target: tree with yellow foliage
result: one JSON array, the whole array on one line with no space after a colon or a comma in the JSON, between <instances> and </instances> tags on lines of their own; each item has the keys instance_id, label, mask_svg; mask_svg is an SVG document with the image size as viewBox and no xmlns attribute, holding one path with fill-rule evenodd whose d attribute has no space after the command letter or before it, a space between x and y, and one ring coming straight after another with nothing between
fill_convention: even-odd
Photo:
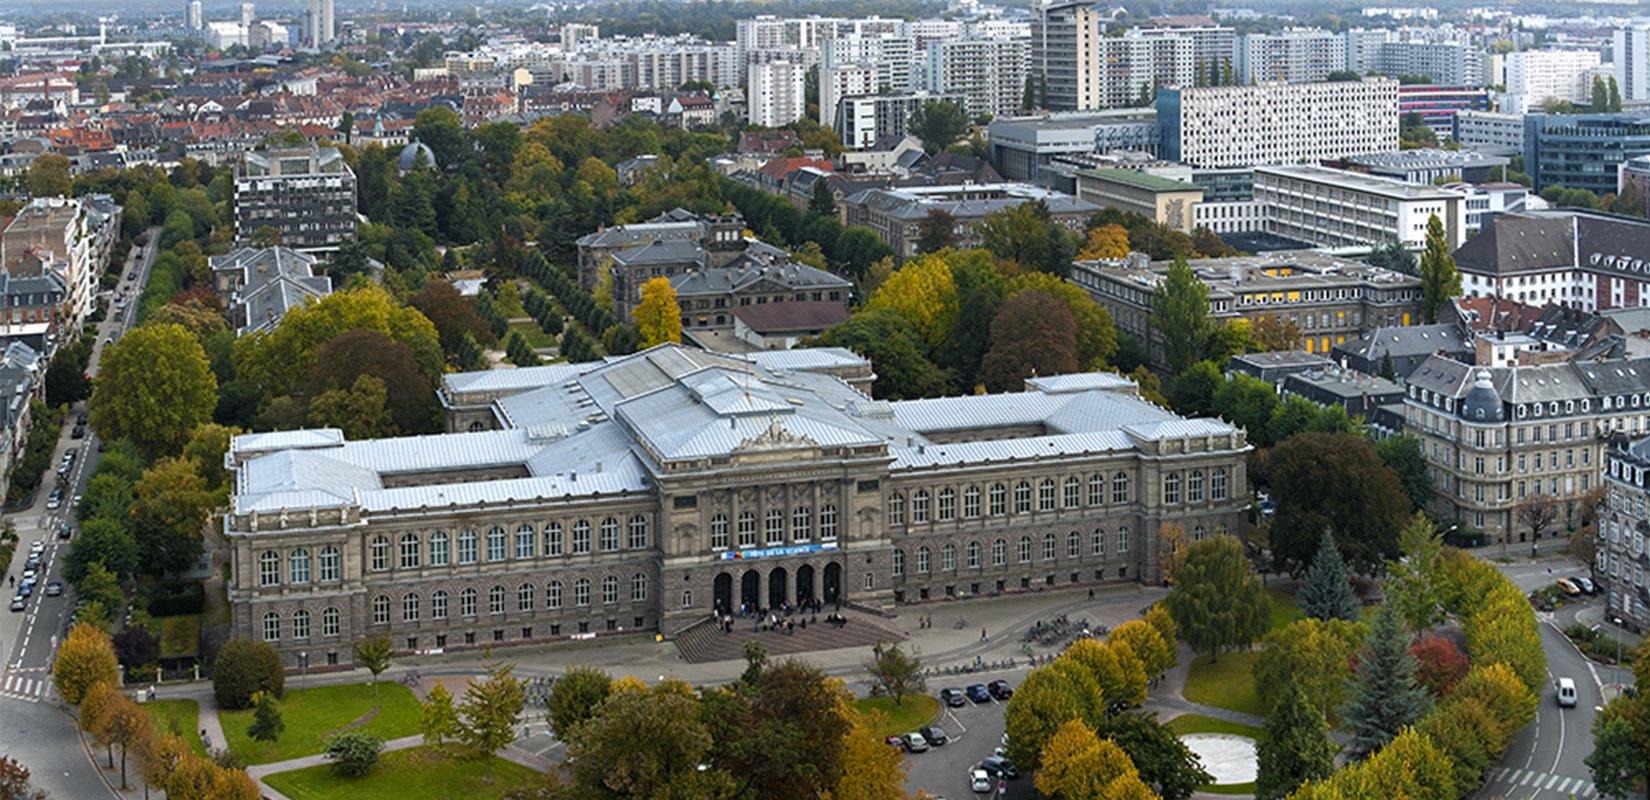
<instances>
[{"instance_id":1,"label":"tree with yellow foliage","mask_svg":"<svg viewBox=\"0 0 1650 800\"><path fill-rule=\"evenodd\" d=\"M1163 523L1159 530L1159 566L1165 582L1172 585L1174 581L1174 576L1183 562L1188 544L1188 537L1183 526L1172 523Z\"/></svg>"},{"instance_id":2,"label":"tree with yellow foliage","mask_svg":"<svg viewBox=\"0 0 1650 800\"><path fill-rule=\"evenodd\" d=\"M53 669L53 680L58 693L71 705L79 705L93 686L99 683L117 684L119 677L117 660L108 634L94 625L83 623L72 628L59 650Z\"/></svg>"},{"instance_id":3,"label":"tree with yellow foliage","mask_svg":"<svg viewBox=\"0 0 1650 800\"><path fill-rule=\"evenodd\" d=\"M835 786L826 792L824 800L902 800L908 796L903 787L906 765L901 751L887 746L876 732L882 724L881 714L860 714L845 705L844 711L852 721L852 726L843 738L842 769Z\"/></svg>"},{"instance_id":4,"label":"tree with yellow foliage","mask_svg":"<svg viewBox=\"0 0 1650 800\"><path fill-rule=\"evenodd\" d=\"M1163 639L1157 628L1143 620L1137 619L1125 622L1111 631L1108 641L1112 643L1126 642L1134 653L1141 661L1148 676L1154 677L1160 675L1176 663L1173 645Z\"/></svg>"},{"instance_id":5,"label":"tree with yellow foliage","mask_svg":"<svg viewBox=\"0 0 1650 800\"><path fill-rule=\"evenodd\" d=\"M1063 724L1049 740L1043 751L1042 765L1035 774L1035 787L1045 796L1067 800L1145 800L1158 797L1140 779L1136 767L1125 752L1110 740L1102 740L1084 721L1073 719Z\"/></svg>"},{"instance_id":6,"label":"tree with yellow foliage","mask_svg":"<svg viewBox=\"0 0 1650 800\"><path fill-rule=\"evenodd\" d=\"M1118 224L1109 223L1090 230L1086 244L1078 256L1078 260L1114 260L1126 258L1130 250L1130 245L1127 230Z\"/></svg>"},{"instance_id":7,"label":"tree with yellow foliage","mask_svg":"<svg viewBox=\"0 0 1650 800\"><path fill-rule=\"evenodd\" d=\"M667 277L656 277L645 282L640 289L640 301L632 313L642 337L642 346L646 348L665 343L680 343L682 336L681 311L677 299L677 294Z\"/></svg>"},{"instance_id":8,"label":"tree with yellow foliage","mask_svg":"<svg viewBox=\"0 0 1650 800\"><path fill-rule=\"evenodd\" d=\"M959 300L951 266L942 253L913 257L884 280L867 302L867 310L890 309L913 324L930 350L940 345L950 333L958 314Z\"/></svg>"}]
</instances>

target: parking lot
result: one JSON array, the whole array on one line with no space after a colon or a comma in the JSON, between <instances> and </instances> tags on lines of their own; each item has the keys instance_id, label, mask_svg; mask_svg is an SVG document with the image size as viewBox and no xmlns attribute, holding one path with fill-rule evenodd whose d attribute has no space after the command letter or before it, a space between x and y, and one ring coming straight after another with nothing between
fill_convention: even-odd
<instances>
[{"instance_id":1,"label":"parking lot","mask_svg":"<svg viewBox=\"0 0 1650 800\"><path fill-rule=\"evenodd\" d=\"M907 790L914 793L919 787L938 797L953 800L960 798L1032 798L1035 794L1030 776L1024 775L1006 782L1007 792L974 793L970 787L969 771L983 759L993 755L996 748L1001 746L1005 726L1003 702L989 697L983 704L965 700L964 706L953 708L942 705L942 713L937 725L945 731L949 740L946 745L930 748L927 752L905 755L908 768L906 783ZM962 689L974 683L984 683L1001 678L1016 688L1026 672L1022 669L1013 672L931 679L928 688L935 696L944 688Z\"/></svg>"}]
</instances>

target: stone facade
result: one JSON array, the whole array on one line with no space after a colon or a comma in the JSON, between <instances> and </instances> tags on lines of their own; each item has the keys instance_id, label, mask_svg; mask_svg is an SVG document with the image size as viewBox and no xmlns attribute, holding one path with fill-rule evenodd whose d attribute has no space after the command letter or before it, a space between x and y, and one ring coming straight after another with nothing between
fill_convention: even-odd
<instances>
[{"instance_id":1,"label":"stone facade","mask_svg":"<svg viewBox=\"0 0 1650 800\"><path fill-rule=\"evenodd\" d=\"M569 365L536 390L518 386L492 403L494 430L350 443L333 429L244 435L230 448L237 489L224 525L233 548L234 635L269 640L289 665L347 663L354 640L382 633L404 652L474 647L643 631L674 635L724 609L817 599L879 610L944 597L967 597L1056 585L1159 580L1156 547L1159 526L1172 521L1197 536L1241 529L1248 504L1244 432L1216 420L1185 420L1137 398L1133 384L1110 374L1034 378L1022 393L887 403L869 399L831 371L805 368L812 351L785 351L767 364L664 345L612 363ZM449 400L448 415L474 413ZM451 428L481 427L452 419Z\"/></svg>"},{"instance_id":2,"label":"stone facade","mask_svg":"<svg viewBox=\"0 0 1650 800\"><path fill-rule=\"evenodd\" d=\"M1593 573L1605 597L1607 618L1618 620L1627 628L1641 633L1650 628L1650 587L1646 584L1650 573L1650 557L1646 551L1646 539L1650 532L1650 518L1645 510L1650 497L1650 438L1631 441L1621 438L1612 442L1608 452L1605 476L1608 489L1598 528L1597 553Z\"/></svg>"}]
</instances>

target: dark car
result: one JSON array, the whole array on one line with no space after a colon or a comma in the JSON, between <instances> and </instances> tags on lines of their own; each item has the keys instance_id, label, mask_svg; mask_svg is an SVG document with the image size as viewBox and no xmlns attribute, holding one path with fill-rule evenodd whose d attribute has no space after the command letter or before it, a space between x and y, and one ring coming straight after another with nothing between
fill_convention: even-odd
<instances>
[{"instance_id":1,"label":"dark car","mask_svg":"<svg viewBox=\"0 0 1650 800\"><path fill-rule=\"evenodd\" d=\"M88 417L86 413L81 413L77 415L76 422L77 426L85 426L88 422Z\"/></svg>"},{"instance_id":2,"label":"dark car","mask_svg":"<svg viewBox=\"0 0 1650 800\"><path fill-rule=\"evenodd\" d=\"M919 729L918 731L927 741L930 745L937 746L943 746L949 741L948 736L943 729L938 726L930 725Z\"/></svg>"},{"instance_id":3,"label":"dark car","mask_svg":"<svg viewBox=\"0 0 1650 800\"><path fill-rule=\"evenodd\" d=\"M991 756L981 762L980 767L992 776L1007 779L1017 778L1019 774L1016 767L1010 761L1000 756Z\"/></svg>"},{"instance_id":4,"label":"dark car","mask_svg":"<svg viewBox=\"0 0 1650 800\"><path fill-rule=\"evenodd\" d=\"M962 690L952 687L941 690L939 694L940 698L947 706L954 707L960 707L965 705L966 700Z\"/></svg>"},{"instance_id":5,"label":"dark car","mask_svg":"<svg viewBox=\"0 0 1650 800\"><path fill-rule=\"evenodd\" d=\"M58 538L64 540L70 539L72 537L74 530L72 526L67 523L63 523L58 530Z\"/></svg>"},{"instance_id":6,"label":"dark car","mask_svg":"<svg viewBox=\"0 0 1650 800\"><path fill-rule=\"evenodd\" d=\"M85 427L77 425L72 429L71 436L72 439L82 439L85 435Z\"/></svg>"},{"instance_id":7,"label":"dark car","mask_svg":"<svg viewBox=\"0 0 1650 800\"><path fill-rule=\"evenodd\" d=\"M1011 697L1013 693L1012 687L1005 681L998 679L990 682L987 687L991 696L996 699L1005 701Z\"/></svg>"},{"instance_id":8,"label":"dark car","mask_svg":"<svg viewBox=\"0 0 1650 800\"><path fill-rule=\"evenodd\" d=\"M968 698L977 704L983 704L991 701L991 696L987 688L984 684L975 684L969 686L965 689Z\"/></svg>"}]
</instances>

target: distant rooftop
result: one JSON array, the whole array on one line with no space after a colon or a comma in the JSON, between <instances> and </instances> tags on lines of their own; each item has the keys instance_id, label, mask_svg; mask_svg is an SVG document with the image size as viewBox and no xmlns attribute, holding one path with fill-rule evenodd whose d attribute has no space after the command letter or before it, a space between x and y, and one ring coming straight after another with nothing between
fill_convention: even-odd
<instances>
[{"instance_id":1,"label":"distant rooftop","mask_svg":"<svg viewBox=\"0 0 1650 800\"><path fill-rule=\"evenodd\" d=\"M1383 177L1310 165L1258 166L1255 174L1272 174L1304 181L1327 184L1399 200L1418 200L1460 198L1461 194L1430 186L1410 183Z\"/></svg>"},{"instance_id":2,"label":"distant rooftop","mask_svg":"<svg viewBox=\"0 0 1650 800\"><path fill-rule=\"evenodd\" d=\"M1079 174L1155 192L1189 191L1201 191L1201 187L1194 184L1159 176L1136 170L1112 168L1082 169Z\"/></svg>"}]
</instances>

